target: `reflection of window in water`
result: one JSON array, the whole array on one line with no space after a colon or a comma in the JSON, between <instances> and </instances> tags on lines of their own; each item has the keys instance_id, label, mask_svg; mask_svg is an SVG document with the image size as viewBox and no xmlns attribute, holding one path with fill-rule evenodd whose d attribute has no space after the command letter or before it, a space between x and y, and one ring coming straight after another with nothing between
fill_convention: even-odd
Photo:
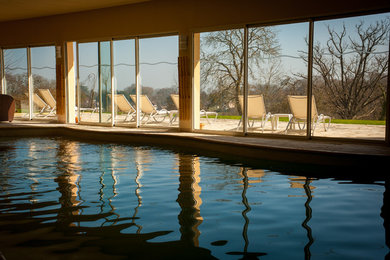
<instances>
[{"instance_id":1,"label":"reflection of window in water","mask_svg":"<svg viewBox=\"0 0 390 260\"><path fill-rule=\"evenodd\" d=\"M314 241L311 228L308 224L312 217L312 210L310 206L310 202L312 201L313 195L312 196L313 190L317 188L316 187L311 185L313 180L310 178L303 176L291 176L289 177L290 181L290 187L292 188L296 188L303 189L305 193L304 195L287 195L290 197L305 197L307 198L304 204L305 210L305 218L303 222L302 221L302 226L306 231L308 241L304 248L305 257L306 259L310 259L311 255L310 248Z\"/></svg>"},{"instance_id":2,"label":"reflection of window in water","mask_svg":"<svg viewBox=\"0 0 390 260\"><path fill-rule=\"evenodd\" d=\"M248 216L247 216L251 209L250 203L246 195L248 190L251 186L250 184L258 183L262 182L261 178L265 176L265 171L260 169L248 169L243 166L238 174L243 178L239 182L243 184L242 197L242 202L244 206L242 213L245 222L244 223L242 234L244 241L244 246L243 251L228 252L228 254L233 255L243 255L245 259L245 257L250 257L254 259L258 259L257 257L267 254L263 252L249 252L248 249L250 242L248 235L250 220ZM306 259L310 259L311 255L310 248L314 241L309 223L312 217L312 210L310 206L310 203L313 197L311 192L317 187L309 185L312 183L312 179L305 177L292 176L288 178L291 180L290 185L291 188L299 188L304 189L305 195L299 196L288 196L291 197L305 197L307 198L304 204L305 210L305 218L301 225L305 230L307 235L308 241L304 247L304 253Z\"/></svg>"},{"instance_id":3,"label":"reflection of window in water","mask_svg":"<svg viewBox=\"0 0 390 260\"><path fill-rule=\"evenodd\" d=\"M79 146L77 142L65 141L60 141L57 150L57 160L58 158L57 166L59 174L55 180L58 184L58 189L61 194L60 200L61 208L59 212L59 222L67 223L70 226L74 226L74 223L69 223L70 219L68 214L77 215L81 214L81 210L77 209L70 211L68 209L73 207L77 207L82 201L78 200L79 194L80 181L81 177L78 173L81 169L79 165Z\"/></svg>"},{"instance_id":4,"label":"reflection of window in water","mask_svg":"<svg viewBox=\"0 0 390 260\"><path fill-rule=\"evenodd\" d=\"M136 175L135 181L136 185L135 194L137 198L137 202L138 202L134 210L133 218L132 222L137 228L137 232L135 233L139 234L142 230L142 226L138 224L135 223L136 217L138 213L139 209L142 205L141 186L142 188L141 178L143 177L145 169L145 165L149 164L151 161L151 155L149 150L145 150L138 148L134 147L134 155L136 167L137 174Z\"/></svg>"},{"instance_id":5,"label":"reflection of window in water","mask_svg":"<svg viewBox=\"0 0 390 260\"><path fill-rule=\"evenodd\" d=\"M248 249L250 241L248 235L249 226L250 220L247 215L251 210L250 204L248 199L246 195L248 188L252 186L248 185L251 183L261 183L261 177L265 176L264 170L259 169L255 169L255 170L242 167L239 174L242 178L241 182L243 186L241 197L242 197L242 203L244 206L242 213L244 220L244 224L242 234L244 241L244 246L243 251L236 251L226 253L232 255L242 255L244 259L248 258L249 259L256 259L260 256L267 255L263 252L248 252ZM250 175L255 180L248 180Z\"/></svg>"},{"instance_id":6,"label":"reflection of window in water","mask_svg":"<svg viewBox=\"0 0 390 260\"><path fill-rule=\"evenodd\" d=\"M202 201L200 196L201 192L200 181L200 165L199 158L191 155L186 155L178 154L178 167L180 176L179 177L179 194L177 200L181 208L181 211L178 217L180 226L181 240L193 246L199 246L199 240L200 232L198 228L203 221L203 219L200 214L200 208Z\"/></svg>"},{"instance_id":7,"label":"reflection of window in water","mask_svg":"<svg viewBox=\"0 0 390 260\"><path fill-rule=\"evenodd\" d=\"M30 188L32 192L34 192L39 184L39 182L38 178L35 177L35 170L34 168L30 166L27 174L27 178L33 182L30 184ZM28 157L36 161L36 152L40 152L39 145L32 141L30 143L29 141L28 156ZM34 203L37 202L37 199L36 199L32 196L30 200L30 202Z\"/></svg>"},{"instance_id":8,"label":"reflection of window in water","mask_svg":"<svg viewBox=\"0 0 390 260\"><path fill-rule=\"evenodd\" d=\"M107 220L111 226L114 220L120 218L119 214L115 212L115 207L112 203L113 198L117 195L116 186L117 182L114 168L112 164L113 158L111 153L112 149L108 148L105 146L101 145L99 154L100 158L100 172L101 170L100 181L101 187L99 191L100 198L101 204L101 213L114 213L106 218L106 222Z\"/></svg>"},{"instance_id":9,"label":"reflection of window in water","mask_svg":"<svg viewBox=\"0 0 390 260\"><path fill-rule=\"evenodd\" d=\"M309 185L307 186L310 190L310 193L313 193L316 188L316 187L309 184L312 184L312 179L302 176L291 176L289 177L290 183L290 188L297 189L305 189L306 186L304 185ZM290 197L304 197L308 195L306 194L304 195L287 195Z\"/></svg>"},{"instance_id":10,"label":"reflection of window in water","mask_svg":"<svg viewBox=\"0 0 390 260\"><path fill-rule=\"evenodd\" d=\"M246 177L249 184L260 183L262 182L262 177L266 176L265 175L265 171L261 169L248 169L244 167L242 167L240 172L238 173L243 179L239 180L241 181L239 182L243 184Z\"/></svg>"}]
</instances>

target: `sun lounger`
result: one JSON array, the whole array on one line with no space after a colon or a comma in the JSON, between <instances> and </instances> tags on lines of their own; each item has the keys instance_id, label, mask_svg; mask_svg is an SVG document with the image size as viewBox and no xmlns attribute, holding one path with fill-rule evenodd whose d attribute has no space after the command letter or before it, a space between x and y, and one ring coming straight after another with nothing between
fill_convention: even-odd
<instances>
[{"instance_id":1,"label":"sun lounger","mask_svg":"<svg viewBox=\"0 0 390 260\"><path fill-rule=\"evenodd\" d=\"M130 121L135 119L136 110L133 107L127 99L123 94L114 94L115 104L118 110L122 111L122 112L126 113L126 118L125 116L124 123L130 116ZM111 94L108 94L110 98L111 98Z\"/></svg>"},{"instance_id":2,"label":"sun lounger","mask_svg":"<svg viewBox=\"0 0 390 260\"><path fill-rule=\"evenodd\" d=\"M55 114L56 110L56 101L52 94L51 93L49 89L38 89L39 93L45 102L48 106L46 109L50 111L49 112L45 117L51 116Z\"/></svg>"},{"instance_id":3,"label":"sun lounger","mask_svg":"<svg viewBox=\"0 0 390 260\"><path fill-rule=\"evenodd\" d=\"M288 128L297 122L300 129L304 129L307 122L307 96L293 96L289 95L288 100L290 107L291 113L293 115L288 124L285 131L287 134ZM316 104L315 100L313 95L312 100L312 109L311 114L312 118L311 123L312 121L312 131L313 135L316 127L318 123L323 123L324 129L326 132L329 128L331 123L331 116L326 116L322 114L319 115L317 111ZM301 127L300 123L303 123L303 126Z\"/></svg>"},{"instance_id":4,"label":"sun lounger","mask_svg":"<svg viewBox=\"0 0 390 260\"><path fill-rule=\"evenodd\" d=\"M248 98L248 126L253 128L254 126L255 120L261 120L261 124L260 127L263 131L266 122L271 119L272 115L269 111L267 114L265 107L263 95L249 95ZM244 111L243 96L239 94L239 101L241 108L242 111ZM238 124L237 129L237 131L242 121L242 116ZM253 120L251 125L249 120Z\"/></svg>"},{"instance_id":5,"label":"sun lounger","mask_svg":"<svg viewBox=\"0 0 390 260\"><path fill-rule=\"evenodd\" d=\"M46 103L47 102L43 101L41 97L36 93L34 93L33 96L33 102L36 108L39 110L38 115L42 115L46 110L50 108ZM25 95L28 97L29 95L26 91ZM24 116L25 117L29 117L29 113Z\"/></svg>"},{"instance_id":6,"label":"sun lounger","mask_svg":"<svg viewBox=\"0 0 390 260\"><path fill-rule=\"evenodd\" d=\"M154 106L150 100L147 95L140 95L140 99L141 103L140 104L140 108L142 115L141 121L142 120L147 116L147 119L145 123L149 121L152 119L156 122L160 123L164 120L166 116L169 116L169 112L165 109L157 110L156 106ZM130 95L130 96L134 103L136 103L136 95Z\"/></svg>"},{"instance_id":7,"label":"sun lounger","mask_svg":"<svg viewBox=\"0 0 390 260\"><path fill-rule=\"evenodd\" d=\"M178 110L173 110L169 112L174 113L175 113L173 117L171 119L171 123L174 121L179 114L178 112L179 108L179 95L177 94L171 94L171 98L177 109ZM200 116L202 116L206 117L207 122L210 123L209 120L209 116L214 116L214 120L216 120L218 116L218 114L217 112L202 110L200 110Z\"/></svg>"},{"instance_id":8,"label":"sun lounger","mask_svg":"<svg viewBox=\"0 0 390 260\"><path fill-rule=\"evenodd\" d=\"M42 114L45 110L49 108L49 107L41 98L38 94L34 93L33 98L33 102L37 107L39 111L39 114Z\"/></svg>"},{"instance_id":9,"label":"sun lounger","mask_svg":"<svg viewBox=\"0 0 390 260\"><path fill-rule=\"evenodd\" d=\"M177 94L172 94L170 95L173 102L176 108L176 110L170 110L170 124L172 124L177 118L178 116L179 118L179 95Z\"/></svg>"}]
</instances>

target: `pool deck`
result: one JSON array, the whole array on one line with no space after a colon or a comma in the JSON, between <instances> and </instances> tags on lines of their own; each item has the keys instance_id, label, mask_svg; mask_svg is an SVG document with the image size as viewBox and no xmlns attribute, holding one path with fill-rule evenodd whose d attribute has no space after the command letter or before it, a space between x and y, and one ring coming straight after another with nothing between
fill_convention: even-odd
<instances>
[{"instance_id":1,"label":"pool deck","mask_svg":"<svg viewBox=\"0 0 390 260\"><path fill-rule=\"evenodd\" d=\"M174 129L139 128L112 127L70 124L62 124L21 121L15 121L11 123L5 122L0 122L0 137L26 137L35 136L46 137L61 136L78 139L82 141L97 141L158 146L173 149L179 149L187 152L214 153L221 153L239 161L243 159L262 161L282 161L286 163L298 163L313 164L320 170L322 166L345 167L354 171L360 170L370 175L388 176L387 171L390 160L390 147L378 142L356 142L336 140L326 140L290 139L274 137L250 137L223 135L208 133L180 132Z\"/></svg>"}]
</instances>

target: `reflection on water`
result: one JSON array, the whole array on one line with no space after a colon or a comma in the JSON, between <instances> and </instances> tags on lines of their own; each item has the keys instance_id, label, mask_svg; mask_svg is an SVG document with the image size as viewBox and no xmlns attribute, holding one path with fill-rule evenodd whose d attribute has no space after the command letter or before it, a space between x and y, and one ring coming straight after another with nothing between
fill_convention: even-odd
<instances>
[{"instance_id":1,"label":"reflection on water","mask_svg":"<svg viewBox=\"0 0 390 260\"><path fill-rule=\"evenodd\" d=\"M242 181L243 185L242 194L242 203L245 207L243 211L242 210L242 215L245 221L243 227L242 236L244 240L244 248L242 252L229 252L226 254L235 255L243 255L243 258L258 259L257 256L267 255L266 253L260 252L248 252L249 241L248 234L248 229L250 220L247 215L251 210L251 208L246 194L249 187L249 183L257 183L261 182L261 179L265 174L263 170L249 170L244 167L241 170L240 174L243 178ZM249 180L249 177L254 178L251 180Z\"/></svg>"},{"instance_id":2,"label":"reflection on water","mask_svg":"<svg viewBox=\"0 0 390 260\"><path fill-rule=\"evenodd\" d=\"M302 224L302 225L305 229L307 232L308 242L305 246L304 249L305 255L305 259L309 259L311 258L310 247L313 243L314 241L312 234L312 230L309 225L309 222L312 217L312 210L310 206L310 203L313 197L312 196L312 190L310 184L311 180L309 178L305 178L305 183L303 187L304 188L307 199L304 205L305 205L305 213L306 217Z\"/></svg>"},{"instance_id":3,"label":"reflection on water","mask_svg":"<svg viewBox=\"0 0 390 260\"><path fill-rule=\"evenodd\" d=\"M389 250L388 183L364 184L353 183L341 184L331 180L288 175L242 165L227 165L215 159L142 147L102 144L89 144L63 139L32 139L10 140L0 139L0 162L2 166L0 178L0 252L8 259L37 259L43 256L52 259L77 257L83 259L213 259L308 259L314 258L350 259L384 259Z\"/></svg>"},{"instance_id":4,"label":"reflection on water","mask_svg":"<svg viewBox=\"0 0 390 260\"><path fill-rule=\"evenodd\" d=\"M197 227L202 223L203 219L200 214L200 208L202 201L200 196L201 192L200 181L200 175L199 158L189 155L178 155L179 173L179 192L177 201L180 206L181 210L178 216L179 224L180 224L181 240L189 245L199 247L199 240L200 232Z\"/></svg>"},{"instance_id":5,"label":"reflection on water","mask_svg":"<svg viewBox=\"0 0 390 260\"><path fill-rule=\"evenodd\" d=\"M59 199L59 203L61 207L58 213L58 222L68 226L74 226L76 223L69 222L72 218L68 216L69 214L74 215L79 215L81 210L77 207L81 201L78 200L79 180L80 175L78 173L80 169L78 162L78 144L75 142L58 141L57 158L57 171L56 176L54 180L58 185L57 189L61 195ZM74 208L74 210L69 210L69 208ZM34 148L40 148L34 146Z\"/></svg>"}]
</instances>

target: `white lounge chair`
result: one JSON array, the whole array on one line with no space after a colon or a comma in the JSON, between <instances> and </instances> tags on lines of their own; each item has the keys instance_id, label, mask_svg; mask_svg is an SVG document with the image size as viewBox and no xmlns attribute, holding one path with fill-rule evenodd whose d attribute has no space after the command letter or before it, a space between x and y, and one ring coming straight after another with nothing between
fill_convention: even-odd
<instances>
[{"instance_id":1,"label":"white lounge chair","mask_svg":"<svg viewBox=\"0 0 390 260\"><path fill-rule=\"evenodd\" d=\"M125 113L127 113L125 118L124 121L125 122L131 116L130 121L135 119L136 110L135 110L126 97L122 94L114 94L115 106L116 104L117 109ZM111 98L111 94L108 94L110 98Z\"/></svg>"},{"instance_id":2,"label":"white lounge chair","mask_svg":"<svg viewBox=\"0 0 390 260\"><path fill-rule=\"evenodd\" d=\"M142 120L147 116L147 119L145 123L152 119L156 122L160 123L160 122L164 121L165 117L169 116L169 112L165 109L157 110L156 106L154 106L150 100L147 95L140 95L140 99L141 103L140 104L140 108L142 115L141 121ZM134 103L136 103L136 95L130 95L130 96Z\"/></svg>"},{"instance_id":3,"label":"white lounge chair","mask_svg":"<svg viewBox=\"0 0 390 260\"><path fill-rule=\"evenodd\" d=\"M288 100L290 107L291 112L293 116L291 118L286 128L285 132L287 133L288 129L292 126L292 124L298 123L299 129L304 129L307 122L307 96L295 96L289 95ZM314 96L312 98L312 108L311 112L312 120L311 119L312 125L312 131L313 135L316 127L318 123L323 123L324 129L326 132L329 128L331 123L331 116L326 116L322 114L319 115L317 111L316 104ZM303 123L303 126L301 127L300 123Z\"/></svg>"},{"instance_id":4,"label":"white lounge chair","mask_svg":"<svg viewBox=\"0 0 390 260\"><path fill-rule=\"evenodd\" d=\"M170 124L172 124L177 118L178 116L179 118L179 95L177 94L172 94L170 95L173 102L176 108L176 110L170 110Z\"/></svg>"},{"instance_id":5,"label":"white lounge chair","mask_svg":"<svg viewBox=\"0 0 390 260\"><path fill-rule=\"evenodd\" d=\"M41 98L38 94L34 93L33 96L33 102L38 109L39 110L38 114L42 114L46 109L46 108L50 108L49 107Z\"/></svg>"},{"instance_id":6,"label":"white lounge chair","mask_svg":"<svg viewBox=\"0 0 390 260\"><path fill-rule=\"evenodd\" d=\"M38 115L42 115L49 107L36 92L35 94L34 92L33 97L33 102L35 106L34 108L39 110ZM25 117L29 117L29 113L24 116ZM24 94L28 97L30 95L27 93Z\"/></svg>"},{"instance_id":7,"label":"white lounge chair","mask_svg":"<svg viewBox=\"0 0 390 260\"><path fill-rule=\"evenodd\" d=\"M264 127L266 122L271 119L272 115L269 111L267 114L265 106L263 95L249 95L248 98L248 126L253 128L254 126L255 120L261 120L261 124L260 127L264 132ZM241 108L242 111L244 111L243 96L239 94L239 101ZM237 129L237 131L242 121L242 116L238 124ZM253 120L251 125L249 120Z\"/></svg>"},{"instance_id":8,"label":"white lounge chair","mask_svg":"<svg viewBox=\"0 0 390 260\"><path fill-rule=\"evenodd\" d=\"M56 101L52 94L51 93L49 89L38 89L39 92L41 96L48 106L49 113L44 117L46 117L54 115L56 111Z\"/></svg>"},{"instance_id":9,"label":"white lounge chair","mask_svg":"<svg viewBox=\"0 0 390 260\"><path fill-rule=\"evenodd\" d=\"M173 110L169 111L172 113L170 114L175 113L173 117L172 116L171 121L174 121L179 114L178 112L179 108L179 95L177 94L171 94L171 99L172 99L174 104L175 104L177 110ZM200 109L200 116L205 116L208 123L210 123L209 120L209 116L212 115L214 116L214 120L216 120L218 116L218 113L216 112L210 111L206 111L202 109L201 111Z\"/></svg>"}]
</instances>

